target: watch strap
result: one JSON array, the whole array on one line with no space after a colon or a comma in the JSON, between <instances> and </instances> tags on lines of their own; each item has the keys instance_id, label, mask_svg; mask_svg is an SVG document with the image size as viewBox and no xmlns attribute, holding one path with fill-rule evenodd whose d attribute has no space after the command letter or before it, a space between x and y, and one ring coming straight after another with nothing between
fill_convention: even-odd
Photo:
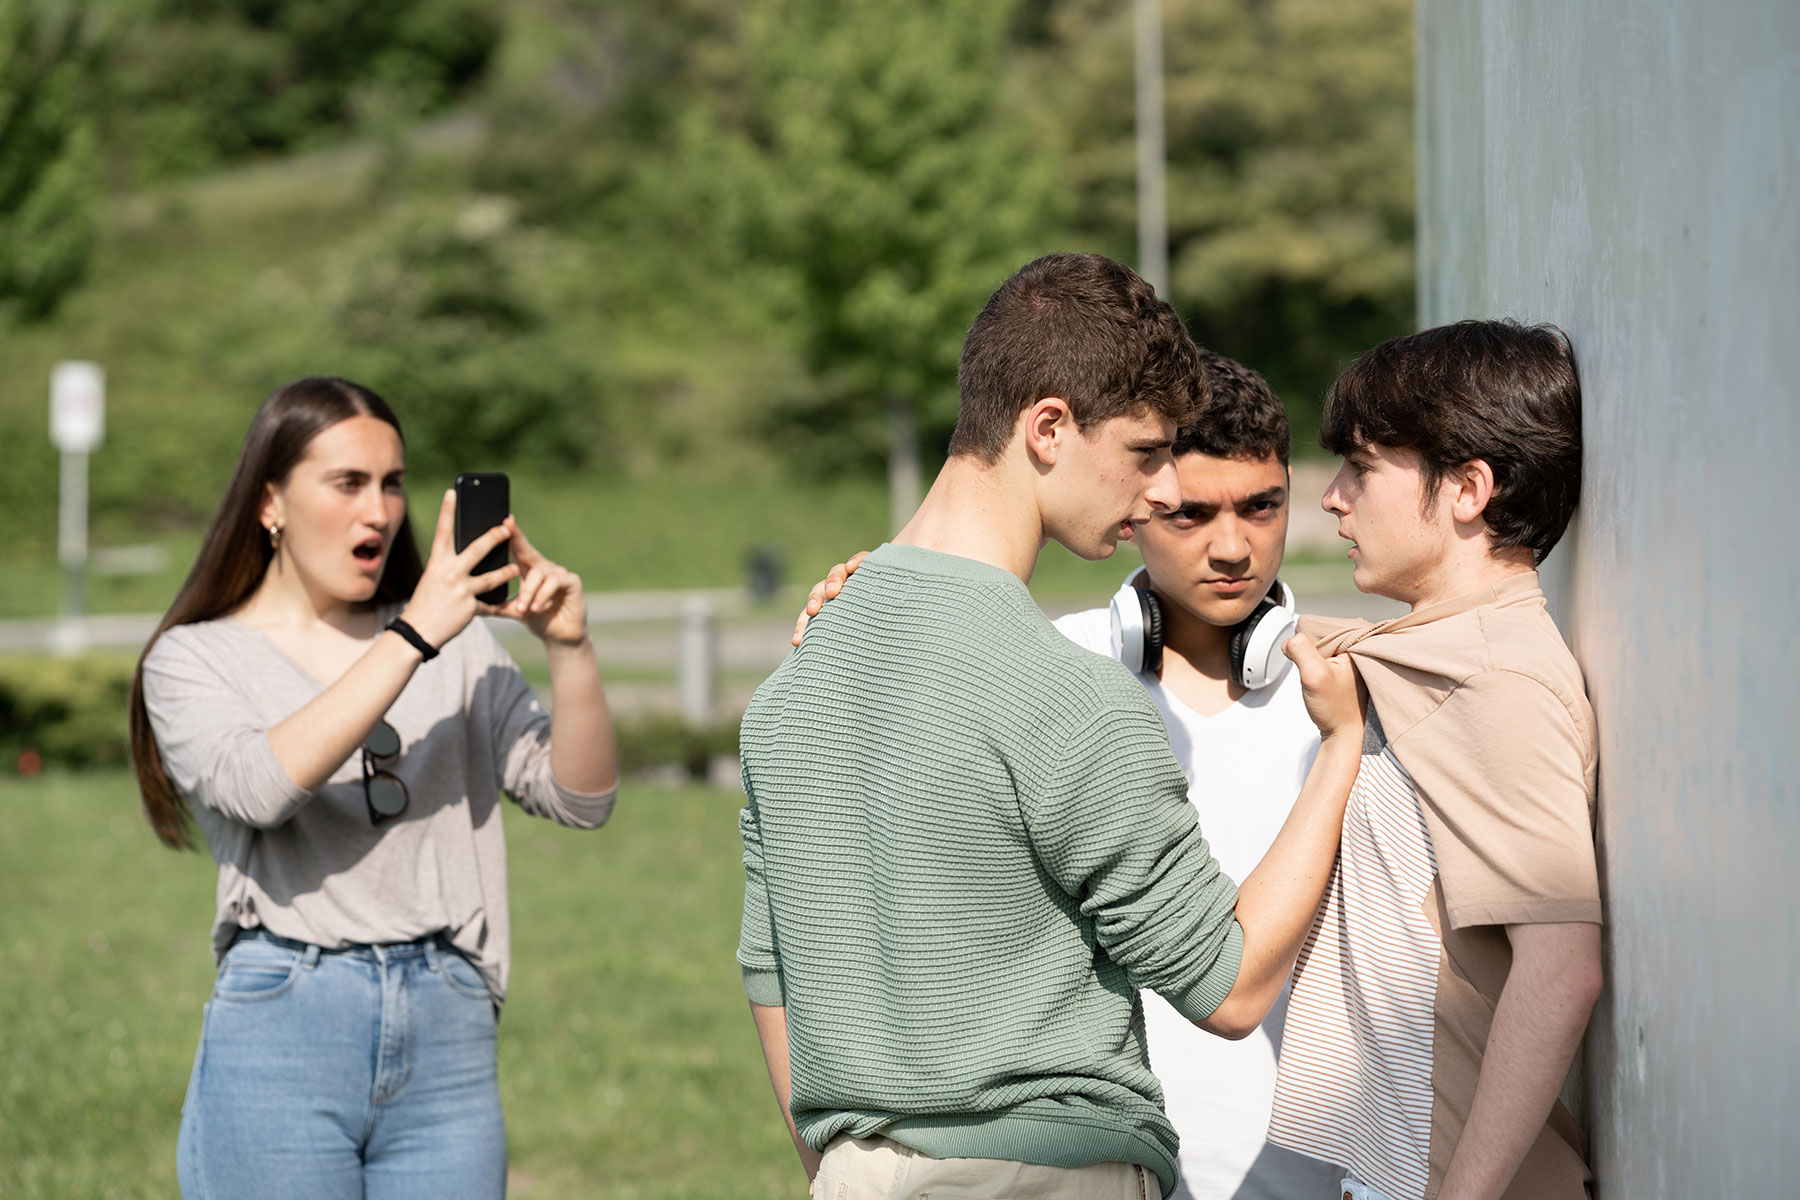
<instances>
[{"instance_id":1,"label":"watch strap","mask_svg":"<svg viewBox=\"0 0 1800 1200\"><path fill-rule=\"evenodd\" d=\"M440 650L430 645L416 629L399 617L395 617L385 626L386 630L396 633L421 653L423 663L427 662L438 656Z\"/></svg>"}]
</instances>

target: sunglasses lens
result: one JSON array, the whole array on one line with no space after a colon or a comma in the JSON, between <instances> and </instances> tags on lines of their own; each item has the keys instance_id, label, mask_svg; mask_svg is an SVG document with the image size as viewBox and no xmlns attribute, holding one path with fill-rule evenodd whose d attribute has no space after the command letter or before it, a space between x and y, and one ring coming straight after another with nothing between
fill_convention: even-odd
<instances>
[{"instance_id":1,"label":"sunglasses lens","mask_svg":"<svg viewBox=\"0 0 1800 1200\"><path fill-rule=\"evenodd\" d=\"M370 778L367 785L369 802L372 809L382 817L396 817L406 809L408 798L404 787L398 779L385 773L377 773Z\"/></svg>"},{"instance_id":2,"label":"sunglasses lens","mask_svg":"<svg viewBox=\"0 0 1800 1200\"><path fill-rule=\"evenodd\" d=\"M399 735L387 721L381 720L373 727L365 739L364 744L371 754L379 758L391 757L399 753L401 746Z\"/></svg>"}]
</instances>

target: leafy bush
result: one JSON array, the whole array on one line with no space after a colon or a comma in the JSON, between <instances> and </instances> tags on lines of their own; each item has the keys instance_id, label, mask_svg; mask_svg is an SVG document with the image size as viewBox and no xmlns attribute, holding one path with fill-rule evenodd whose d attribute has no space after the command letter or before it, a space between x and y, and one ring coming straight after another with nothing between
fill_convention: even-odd
<instances>
[{"instance_id":1,"label":"leafy bush","mask_svg":"<svg viewBox=\"0 0 1800 1200\"><path fill-rule=\"evenodd\" d=\"M738 754L738 724L736 720L704 726L696 726L673 714L655 714L617 722L617 731L621 774L630 776L658 766L678 766L684 768L693 780L707 780L711 763L715 758Z\"/></svg>"},{"instance_id":2,"label":"leafy bush","mask_svg":"<svg viewBox=\"0 0 1800 1200\"><path fill-rule=\"evenodd\" d=\"M127 698L136 658L119 655L92 655L66 658L32 657L0 657L0 754L8 767L28 752L35 752L43 763L80 767L116 766L128 760Z\"/></svg>"},{"instance_id":3,"label":"leafy bush","mask_svg":"<svg viewBox=\"0 0 1800 1200\"><path fill-rule=\"evenodd\" d=\"M0 0L0 301L15 300L20 317L35 318L52 314L60 299L84 274L94 236L97 171L93 126L88 109L95 59L79 11L47 11L25 0Z\"/></svg>"},{"instance_id":4,"label":"leafy bush","mask_svg":"<svg viewBox=\"0 0 1800 1200\"><path fill-rule=\"evenodd\" d=\"M123 765L129 759L126 709L135 655L93 654L73 657L0 656L0 771L9 770L28 752L37 754L40 765L85 768ZM622 773L629 775L664 766L681 766L693 779L706 779L711 760L738 752L736 720L697 727L676 716L659 714L621 720L616 724Z\"/></svg>"},{"instance_id":5,"label":"leafy bush","mask_svg":"<svg viewBox=\"0 0 1800 1200\"><path fill-rule=\"evenodd\" d=\"M602 458L605 405L593 349L560 335L550 318L559 284L552 277L576 248L515 224L512 206L505 199L475 197L459 205L409 206L370 237L347 249L331 303L333 353L320 356L339 372L375 387L397 405L406 424L409 468L416 474L444 474L511 461L571 468Z\"/></svg>"}]
</instances>

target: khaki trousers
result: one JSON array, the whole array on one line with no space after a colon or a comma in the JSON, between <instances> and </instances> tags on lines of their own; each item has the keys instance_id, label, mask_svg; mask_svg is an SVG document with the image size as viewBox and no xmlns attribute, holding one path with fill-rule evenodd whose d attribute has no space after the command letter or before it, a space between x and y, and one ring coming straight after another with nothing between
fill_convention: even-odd
<instances>
[{"instance_id":1,"label":"khaki trousers","mask_svg":"<svg viewBox=\"0 0 1800 1200\"><path fill-rule=\"evenodd\" d=\"M857 1138L841 1135L829 1142L810 1193L814 1200L1160 1200L1160 1185L1154 1173L1134 1164L1111 1162L1071 1168L980 1158L931 1158L885 1137Z\"/></svg>"}]
</instances>

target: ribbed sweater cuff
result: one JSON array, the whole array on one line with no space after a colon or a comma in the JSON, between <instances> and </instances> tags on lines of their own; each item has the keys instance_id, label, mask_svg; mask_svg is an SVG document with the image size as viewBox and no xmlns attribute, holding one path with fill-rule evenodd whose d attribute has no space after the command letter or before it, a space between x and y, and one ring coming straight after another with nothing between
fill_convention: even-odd
<instances>
[{"instance_id":1,"label":"ribbed sweater cuff","mask_svg":"<svg viewBox=\"0 0 1800 1200\"><path fill-rule=\"evenodd\" d=\"M768 1007L782 1007L785 1003L785 996L779 969L754 968L740 964L745 994L751 1002Z\"/></svg>"},{"instance_id":2,"label":"ribbed sweater cuff","mask_svg":"<svg viewBox=\"0 0 1800 1200\"><path fill-rule=\"evenodd\" d=\"M1184 990L1164 996L1177 1011L1190 1020L1202 1020L1211 1015L1224 1002L1236 981L1241 963L1243 948L1243 930L1234 916L1216 957L1201 978Z\"/></svg>"}]
</instances>

